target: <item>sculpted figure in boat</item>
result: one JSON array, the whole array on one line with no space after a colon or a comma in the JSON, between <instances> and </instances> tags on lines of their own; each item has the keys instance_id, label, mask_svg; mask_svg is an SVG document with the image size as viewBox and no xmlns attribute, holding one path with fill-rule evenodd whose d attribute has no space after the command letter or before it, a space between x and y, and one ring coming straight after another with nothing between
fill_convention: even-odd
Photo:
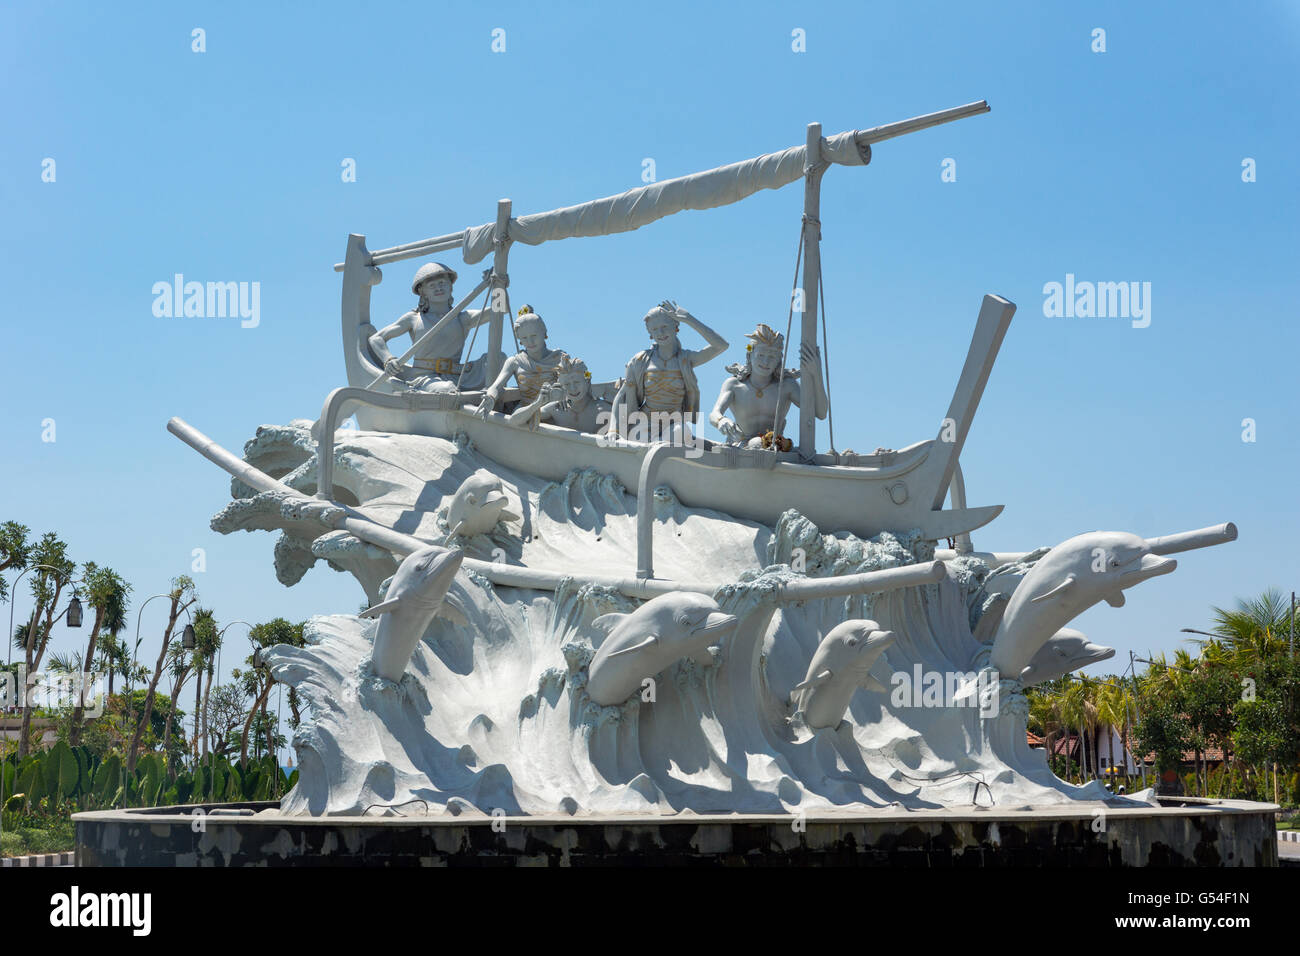
<instances>
[{"instance_id":1,"label":"sculpted figure in boat","mask_svg":"<svg viewBox=\"0 0 1300 956\"><path fill-rule=\"evenodd\" d=\"M414 276L411 290L420 298L416 308L404 314L393 323L369 336L368 343L378 362L399 386L435 391L482 388L485 378L486 354L462 366L461 359L467 336L478 326L487 323L491 316L489 311L465 309L448 321L442 322L453 306L452 288L458 274L446 265L434 262L421 266ZM409 367L401 366L386 343L405 334L410 335L413 343L441 322L443 326L425 341Z\"/></svg>"},{"instance_id":2,"label":"sculpted figure in boat","mask_svg":"<svg viewBox=\"0 0 1300 956\"><path fill-rule=\"evenodd\" d=\"M627 364L624 383L614 398L610 431L626 438L635 427L633 416L672 422L672 432L662 438L673 443L690 442L688 423L699 417L700 393L695 369L725 352L728 342L673 301L665 300L646 314L644 321L653 345L633 356ZM683 322L696 331L707 341L706 348L696 351L684 348L677 335ZM651 427L651 433L660 434L660 429Z\"/></svg>"},{"instance_id":3,"label":"sculpted figure in boat","mask_svg":"<svg viewBox=\"0 0 1300 956\"><path fill-rule=\"evenodd\" d=\"M566 355L562 351L549 349L547 345L547 329L542 317L533 311L531 306L524 305L514 323L515 333L522 350L507 359L495 381L488 387L478 408L479 414L484 415L495 407L501 392L513 375L522 394L522 403L530 403L540 396L543 386L556 382L559 362Z\"/></svg>"},{"instance_id":4,"label":"sculpted figure in boat","mask_svg":"<svg viewBox=\"0 0 1300 956\"><path fill-rule=\"evenodd\" d=\"M781 370L784 359L784 335L761 323L746 337L750 339L744 365L734 364L726 368L731 374L724 382L709 419L730 444L761 447L764 434L771 431L775 436L783 435L787 413L791 404L800 405L802 389L799 380L803 374L815 389L815 416L824 420L828 412L828 400L822 379L820 349L806 342L801 349L801 371ZM729 410L732 418L725 417Z\"/></svg>"},{"instance_id":5,"label":"sculpted figure in boat","mask_svg":"<svg viewBox=\"0 0 1300 956\"><path fill-rule=\"evenodd\" d=\"M533 428L540 421L592 434L599 429L602 412L607 421L610 405L592 394L591 375L583 361L563 354L557 367L557 384L544 386L541 392L532 402L522 406L509 416L509 423L517 426L528 425Z\"/></svg>"}]
</instances>

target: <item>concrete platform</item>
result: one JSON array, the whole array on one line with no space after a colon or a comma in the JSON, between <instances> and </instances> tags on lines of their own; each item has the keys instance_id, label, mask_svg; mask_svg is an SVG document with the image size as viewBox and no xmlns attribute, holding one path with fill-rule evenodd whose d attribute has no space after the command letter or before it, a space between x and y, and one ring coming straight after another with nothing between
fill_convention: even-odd
<instances>
[{"instance_id":1,"label":"concrete platform","mask_svg":"<svg viewBox=\"0 0 1300 956\"><path fill-rule=\"evenodd\" d=\"M310 817L282 815L274 802L104 811L75 814L77 866L657 866L670 865L785 866L828 865L938 867L1063 866L1111 867L1128 866L1279 866L1279 851L1273 804L1179 798L1157 808L1095 809L1091 806L1029 810L911 811L890 808L872 814L764 815L548 817L491 817L479 814L370 817Z\"/></svg>"}]
</instances>

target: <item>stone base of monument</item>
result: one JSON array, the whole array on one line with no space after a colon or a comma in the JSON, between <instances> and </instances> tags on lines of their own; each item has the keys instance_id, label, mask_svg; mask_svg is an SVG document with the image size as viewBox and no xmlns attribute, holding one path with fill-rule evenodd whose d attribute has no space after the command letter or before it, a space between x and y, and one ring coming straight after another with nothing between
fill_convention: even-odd
<instances>
[{"instance_id":1,"label":"stone base of monument","mask_svg":"<svg viewBox=\"0 0 1300 956\"><path fill-rule=\"evenodd\" d=\"M319 817L282 814L274 802L106 811L75 814L78 866L668 866L675 865L776 866L835 865L935 867L1071 866L1105 867L1128 866L1218 867L1279 865L1274 804L1180 798L1161 801L1161 807L1093 811L1055 807L1036 810L885 810L870 814L820 814L799 818L775 815L722 815L535 817L490 817L483 814Z\"/></svg>"}]
</instances>

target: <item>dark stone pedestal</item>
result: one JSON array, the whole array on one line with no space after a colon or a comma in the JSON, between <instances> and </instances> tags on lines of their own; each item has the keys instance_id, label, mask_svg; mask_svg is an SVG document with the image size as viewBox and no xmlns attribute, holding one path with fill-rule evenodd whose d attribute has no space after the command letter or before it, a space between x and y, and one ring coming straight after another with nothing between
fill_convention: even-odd
<instances>
[{"instance_id":1,"label":"dark stone pedestal","mask_svg":"<svg viewBox=\"0 0 1300 956\"><path fill-rule=\"evenodd\" d=\"M482 815L381 817L310 817L281 815L275 803L92 812L75 815L78 866L665 866L677 865L776 866L836 865L934 867L1063 866L1278 866L1273 804L1180 798L1158 808L1107 809L1099 816L1088 808L1048 808L1018 811L907 811L891 809L871 814L823 814L802 818L757 815L641 817L487 817Z\"/></svg>"}]
</instances>

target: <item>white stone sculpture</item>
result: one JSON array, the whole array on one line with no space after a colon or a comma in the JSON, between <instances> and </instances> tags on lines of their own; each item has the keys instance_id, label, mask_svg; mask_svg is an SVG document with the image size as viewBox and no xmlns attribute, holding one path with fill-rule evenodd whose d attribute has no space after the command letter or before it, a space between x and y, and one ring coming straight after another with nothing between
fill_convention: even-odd
<instances>
[{"instance_id":1,"label":"white stone sculpture","mask_svg":"<svg viewBox=\"0 0 1300 956\"><path fill-rule=\"evenodd\" d=\"M1091 643L1083 633L1070 628L1062 628L1055 633L1032 658L1028 667L1019 677L1022 686L1029 687L1057 679L1082 668L1112 658L1116 649Z\"/></svg>"},{"instance_id":2,"label":"white stone sculpture","mask_svg":"<svg viewBox=\"0 0 1300 956\"><path fill-rule=\"evenodd\" d=\"M627 437L632 416L639 414L649 416L679 416L673 425L679 429L687 427L680 416L697 417L700 409L700 389L695 369L725 352L727 341L673 301L666 300L645 314L644 323L653 345L633 356L627 364L623 384L614 398L611 430ZM697 351L684 348L677 335L683 322L705 338L708 346ZM683 437L669 435L664 439L682 445Z\"/></svg>"},{"instance_id":3,"label":"white stone sculpture","mask_svg":"<svg viewBox=\"0 0 1300 956\"><path fill-rule=\"evenodd\" d=\"M1021 581L1006 606L994 638L989 664L1005 679L1020 679L1044 644L1081 613L1103 600L1117 608L1125 604L1123 591L1153 577L1173 572L1178 562L1153 554L1147 541L1133 534L1114 532L1092 532L1073 537L1049 550Z\"/></svg>"},{"instance_id":4,"label":"white stone sculpture","mask_svg":"<svg viewBox=\"0 0 1300 956\"><path fill-rule=\"evenodd\" d=\"M709 420L724 436L729 443L762 447L762 438L765 433L783 437L787 412L791 404L799 406L802 387L798 379L805 373L814 384L817 403L815 412L818 419L826 419L828 412L828 403L820 368L820 351L816 346L805 343L801 348L801 371L783 370L784 354L784 335L761 323L745 337L751 339L744 364L727 366L731 376L725 379ZM725 417L729 410L733 417Z\"/></svg>"},{"instance_id":5,"label":"white stone sculpture","mask_svg":"<svg viewBox=\"0 0 1300 956\"><path fill-rule=\"evenodd\" d=\"M361 618L381 618L372 655L373 672L390 681L400 681L417 643L422 639L434 617L440 613L466 624L463 614L444 604L444 600L464 558L463 552L429 545L407 556L398 567L383 601L362 612Z\"/></svg>"},{"instance_id":6,"label":"white stone sculpture","mask_svg":"<svg viewBox=\"0 0 1300 956\"><path fill-rule=\"evenodd\" d=\"M467 478L450 498L445 510L445 520L449 539L460 536L468 538L493 531L500 523L518 521L521 517L510 510L510 499L504 492L501 480L489 472L479 471Z\"/></svg>"},{"instance_id":7,"label":"white stone sculpture","mask_svg":"<svg viewBox=\"0 0 1300 956\"><path fill-rule=\"evenodd\" d=\"M881 654L896 640L896 635L870 619L850 619L835 626L820 643L810 662L804 680L795 686L790 697L792 716L812 728L835 728L840 724L855 693L861 688L884 693L888 688L870 673Z\"/></svg>"},{"instance_id":8,"label":"white stone sculpture","mask_svg":"<svg viewBox=\"0 0 1300 956\"><path fill-rule=\"evenodd\" d=\"M468 336L477 327L489 321L491 312L464 309L449 318L453 303L452 290L457 277L456 271L436 261L420 267L413 278L412 291L420 298L416 308L405 313L394 322L369 336L368 345L395 385L432 390L474 389L482 387L487 364L485 356L462 365L461 357ZM387 343L406 333L418 347L410 367L404 366L390 352Z\"/></svg>"},{"instance_id":9,"label":"white stone sculpture","mask_svg":"<svg viewBox=\"0 0 1300 956\"><path fill-rule=\"evenodd\" d=\"M811 123L803 145L557 210L517 217L502 199L494 222L373 252L354 234L343 262L342 326L347 383L326 396L319 419L261 428L239 459L178 419L168 428L235 478L215 530L275 530L275 573L288 585L319 560L355 576L374 605L366 614L317 617L306 626L307 647L274 647L266 655L276 679L297 688L308 709L294 741L301 773L282 807L289 813L411 812L564 814L872 812L875 808L971 807L973 789L997 807L1048 806L1111 799L1097 782L1079 788L1059 780L1026 741L1027 685L1106 655L1065 626L1082 611L1176 565L1167 555L1235 539L1231 524L1153 539L1097 531L1036 551L1001 556L976 551L968 535L998 516L1001 505L967 507L959 457L1016 306L1000 296L984 296L964 364L934 438L868 455L817 451L816 424L827 409L819 345L821 178L829 168L864 168L874 143L987 111L983 102L880 127L825 136ZM736 445L688 441L701 396L697 369L726 350L726 339L669 301L645 316L652 347L634 356L613 401L612 434L592 434L593 393L579 365L546 345L544 323L526 307L516 324L523 350L502 364L511 247L630 231L682 210L714 208L799 181L804 186L798 388L782 380L784 342L764 325L750 334L755 349L722 390L712 418ZM376 334L368 318L381 264L455 250L470 264L492 257L477 290L451 305L449 268L425 268L416 278L425 307ZM467 332L486 322L489 343L481 380L443 369L437 359L459 361ZM745 447L771 430L778 439L789 403L799 405L799 431L789 450ZM678 417L656 443L627 440L632 414ZM392 360L385 343L410 333L428 375ZM494 410L514 377L523 403L508 416ZM677 334L683 322L706 339L703 350L684 349ZM958 676L966 683L951 700L932 690ZM458 312L488 289L488 312ZM541 391L562 370L563 399ZM360 430L338 428L353 413ZM935 561L942 539L957 541Z\"/></svg>"},{"instance_id":10,"label":"white stone sculpture","mask_svg":"<svg viewBox=\"0 0 1300 956\"><path fill-rule=\"evenodd\" d=\"M701 594L677 593L654 598L630 614L612 613L602 615L591 623L594 628L608 632L589 667L587 690L593 700L602 705L621 704L641 689L644 680L656 676L671 664L688 656L705 666L712 662L706 650L734 633L737 617L722 612L715 601Z\"/></svg>"},{"instance_id":11,"label":"white stone sculpture","mask_svg":"<svg viewBox=\"0 0 1300 956\"><path fill-rule=\"evenodd\" d=\"M513 376L517 381L522 401L529 404L537 397L546 384L555 382L559 364L565 353L547 347L547 328L541 316L532 311L531 306L524 306L514 324L515 332L522 350L507 359L498 375L486 390L479 406L480 415L494 409L502 390Z\"/></svg>"},{"instance_id":12,"label":"white stone sculpture","mask_svg":"<svg viewBox=\"0 0 1300 956\"><path fill-rule=\"evenodd\" d=\"M608 422L611 405L597 398L592 392L590 372L583 361L562 355L556 368L557 382L553 385L544 385L536 398L511 413L508 419L511 425L528 425L534 427L541 421L587 433L594 433L601 429L602 422Z\"/></svg>"}]
</instances>

